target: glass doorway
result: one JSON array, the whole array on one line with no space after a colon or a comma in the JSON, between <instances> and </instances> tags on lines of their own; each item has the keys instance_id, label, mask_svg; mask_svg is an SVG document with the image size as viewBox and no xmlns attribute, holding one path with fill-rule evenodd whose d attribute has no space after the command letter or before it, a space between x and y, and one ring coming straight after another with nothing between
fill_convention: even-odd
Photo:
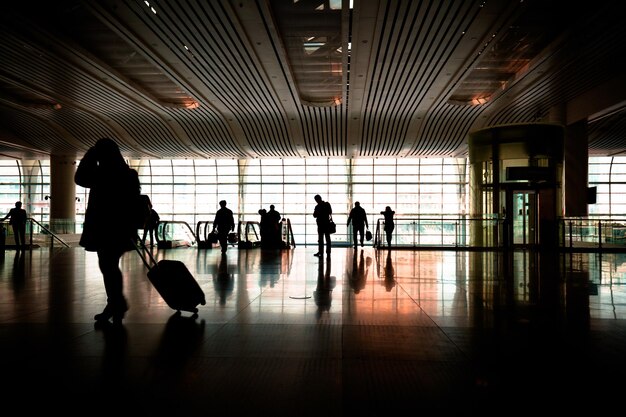
<instances>
[{"instance_id":1,"label":"glass doorway","mask_svg":"<svg viewBox=\"0 0 626 417\"><path fill-rule=\"evenodd\" d=\"M512 241L512 246L518 248L527 248L532 247L538 244L537 231L537 193L533 190L511 190L511 198L506 200L511 203L511 210L507 209L507 213L511 213L511 223L512 231L511 235Z\"/></svg>"}]
</instances>

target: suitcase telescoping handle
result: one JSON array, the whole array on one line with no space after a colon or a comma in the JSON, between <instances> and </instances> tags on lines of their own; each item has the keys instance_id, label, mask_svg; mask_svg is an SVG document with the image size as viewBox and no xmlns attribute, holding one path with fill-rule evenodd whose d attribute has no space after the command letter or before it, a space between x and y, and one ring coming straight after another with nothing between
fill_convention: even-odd
<instances>
[{"instance_id":1,"label":"suitcase telescoping handle","mask_svg":"<svg viewBox=\"0 0 626 417\"><path fill-rule=\"evenodd\" d=\"M145 244L136 242L142 242L139 240L131 239L131 240L136 251L139 255L144 264L148 269L152 269L157 263L151 251L146 248Z\"/></svg>"}]
</instances>

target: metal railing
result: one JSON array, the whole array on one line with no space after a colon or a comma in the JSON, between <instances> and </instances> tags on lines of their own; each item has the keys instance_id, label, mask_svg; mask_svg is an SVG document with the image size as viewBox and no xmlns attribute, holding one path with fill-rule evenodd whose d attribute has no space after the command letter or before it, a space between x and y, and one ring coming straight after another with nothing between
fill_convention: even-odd
<instances>
[{"instance_id":1,"label":"metal railing","mask_svg":"<svg viewBox=\"0 0 626 417\"><path fill-rule=\"evenodd\" d=\"M626 250L626 218L561 218L559 225L559 230L560 246L565 249L570 250Z\"/></svg>"},{"instance_id":2,"label":"metal railing","mask_svg":"<svg viewBox=\"0 0 626 417\"><path fill-rule=\"evenodd\" d=\"M251 221L243 220L238 222L235 242L239 248L247 249L261 247L261 242L260 221ZM196 234L199 248L211 248L218 245L216 243L209 243L209 236L213 228L213 223L210 221L199 221L196 225ZM292 248L296 246L290 219L283 219L280 224L281 241L284 248Z\"/></svg>"},{"instance_id":3,"label":"metal railing","mask_svg":"<svg viewBox=\"0 0 626 417\"><path fill-rule=\"evenodd\" d=\"M55 242L63 247L70 247L70 245L59 235L50 230L47 226L43 225L33 218L27 218L26 229L26 238L28 242L27 248L48 247L54 247ZM15 238L13 229L9 223L2 220L0 229L3 229L5 246L10 248L15 246Z\"/></svg>"},{"instance_id":4,"label":"metal railing","mask_svg":"<svg viewBox=\"0 0 626 417\"><path fill-rule=\"evenodd\" d=\"M392 233L391 246L395 248L414 248L427 247L450 248L496 248L500 247L499 235L501 230L502 219L493 218L473 218L465 217L455 218L427 217L405 218L400 217L394 219L394 229ZM377 219L373 241L375 247L387 246L387 238L384 229L385 223L384 218Z\"/></svg>"},{"instance_id":5,"label":"metal railing","mask_svg":"<svg viewBox=\"0 0 626 417\"><path fill-rule=\"evenodd\" d=\"M469 218L465 217L451 218L423 217L407 218L399 217L394 220L395 226L392 236L391 247L398 249L438 248L443 249L503 249L502 232L504 228L504 218ZM562 250L571 251L599 250L612 251L626 251L626 218L577 218L561 218L557 220L559 246ZM212 222L198 221L195 232L185 221L160 221L155 236L157 242L171 242L171 247L196 245L201 248L212 228ZM68 234L59 234L34 219L28 218L26 236L31 248L60 246L65 247L77 246L80 237L80 233ZM238 227L238 247L243 248L260 246L260 226L258 221L240 221ZM384 228L384 218L376 220L372 245L379 248L387 246ZM296 246L289 219L284 219L281 228L283 246L292 248ZM0 222L4 227L6 248L10 248L15 245L12 227L6 222Z\"/></svg>"},{"instance_id":6,"label":"metal railing","mask_svg":"<svg viewBox=\"0 0 626 417\"><path fill-rule=\"evenodd\" d=\"M192 246L198 242L198 238L196 234L189 224L185 221L165 220L159 220L155 233L155 238L159 247L166 248L181 246Z\"/></svg>"}]
</instances>

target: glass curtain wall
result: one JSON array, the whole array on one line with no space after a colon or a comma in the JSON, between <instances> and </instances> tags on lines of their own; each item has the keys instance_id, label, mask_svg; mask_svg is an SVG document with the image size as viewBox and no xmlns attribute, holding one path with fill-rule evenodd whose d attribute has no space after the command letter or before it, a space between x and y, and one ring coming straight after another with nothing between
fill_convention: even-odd
<instances>
[{"instance_id":1,"label":"glass curtain wall","mask_svg":"<svg viewBox=\"0 0 626 417\"><path fill-rule=\"evenodd\" d=\"M0 219L4 217L15 204L15 202L20 201L30 217L45 225L49 224L50 184L50 160L0 160Z\"/></svg>"},{"instance_id":2,"label":"glass curtain wall","mask_svg":"<svg viewBox=\"0 0 626 417\"><path fill-rule=\"evenodd\" d=\"M349 244L352 236L346 225L348 214L355 201L359 201L368 214L368 221L372 232L386 205L396 211L396 219L406 218L419 225L421 243L428 244L430 219L461 218L467 214L467 159L440 158L372 159L310 159L228 160L129 160L130 165L139 171L143 193L148 194L163 219L187 222L193 229L198 221L212 221L220 200L224 199L240 221L259 221L258 210L273 204L284 217L290 219L297 244L315 244L317 239L315 221L312 215L314 204L313 195L319 194L332 204L338 229L333 242ZM49 223L49 208L50 164L48 160L34 161L0 160L0 216L4 217L17 201L22 201L30 216L43 224ZM590 217L626 217L626 157L589 157L589 187L597 186L597 203L589 205ZM78 234L83 220L88 190L77 187L76 221ZM402 236L401 229L395 236Z\"/></svg>"},{"instance_id":3,"label":"glass curtain wall","mask_svg":"<svg viewBox=\"0 0 626 417\"><path fill-rule=\"evenodd\" d=\"M596 218L617 218L622 219L626 218L626 157L594 157L589 159L589 187L596 187L596 204L589 204L589 216Z\"/></svg>"},{"instance_id":4,"label":"glass curtain wall","mask_svg":"<svg viewBox=\"0 0 626 417\"><path fill-rule=\"evenodd\" d=\"M368 214L369 229L374 231L381 212L389 205L396 213L396 217L414 220L423 215L425 228L429 218L458 218L466 213L466 160L462 158L367 159L310 158L304 159L202 160L142 160L130 161L130 165L139 171L143 193L149 195L161 219L186 221L193 229L198 222L212 221L220 200L226 200L228 207L232 209L238 221L260 221L259 209L272 205L291 222L296 244L315 244L317 240L317 228L312 214L315 206L314 196L318 194L331 203L337 228L332 242L337 245L351 244L351 231L347 226L347 217L355 202L359 201ZM416 227L398 222L398 232L394 234L394 239L401 239L403 227ZM428 235L424 232L422 239L428 240Z\"/></svg>"}]
</instances>

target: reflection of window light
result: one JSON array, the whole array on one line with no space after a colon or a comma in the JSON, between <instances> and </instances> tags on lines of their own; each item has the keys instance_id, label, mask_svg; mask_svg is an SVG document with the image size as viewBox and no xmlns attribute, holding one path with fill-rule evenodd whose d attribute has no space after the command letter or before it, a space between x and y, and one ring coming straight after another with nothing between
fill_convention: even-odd
<instances>
[{"instance_id":1,"label":"reflection of window light","mask_svg":"<svg viewBox=\"0 0 626 417\"><path fill-rule=\"evenodd\" d=\"M342 0L330 0L329 5L331 10L340 10L342 5ZM352 2L352 0L351 0L351 4Z\"/></svg>"},{"instance_id":2,"label":"reflection of window light","mask_svg":"<svg viewBox=\"0 0 626 417\"><path fill-rule=\"evenodd\" d=\"M307 54L311 54L315 52L325 45L325 43L323 42L305 42L303 45L304 49Z\"/></svg>"},{"instance_id":3,"label":"reflection of window light","mask_svg":"<svg viewBox=\"0 0 626 417\"><path fill-rule=\"evenodd\" d=\"M488 100L489 99L485 98L479 97L481 98L475 98L471 100L471 104L474 105L480 105L485 104Z\"/></svg>"},{"instance_id":4,"label":"reflection of window light","mask_svg":"<svg viewBox=\"0 0 626 417\"><path fill-rule=\"evenodd\" d=\"M144 4L145 3L147 7L149 7L151 11L155 14L157 13L155 9L153 8L155 7L151 7L149 1L145 0L144 0Z\"/></svg>"}]
</instances>

